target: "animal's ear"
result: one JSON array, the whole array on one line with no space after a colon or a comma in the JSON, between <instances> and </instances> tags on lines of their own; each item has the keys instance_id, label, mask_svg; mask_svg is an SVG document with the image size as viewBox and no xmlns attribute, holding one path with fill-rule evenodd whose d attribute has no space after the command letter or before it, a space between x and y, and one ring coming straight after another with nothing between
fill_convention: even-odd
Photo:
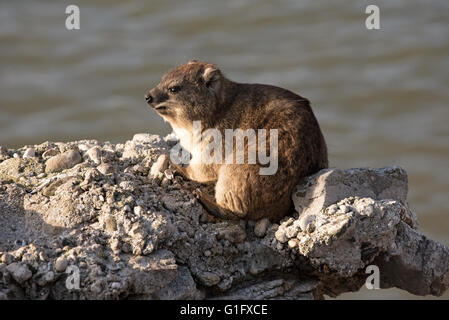
<instances>
[{"instance_id":1,"label":"animal's ear","mask_svg":"<svg viewBox=\"0 0 449 320\"><path fill-rule=\"evenodd\" d=\"M215 67L211 66L206 68L205 69L202 76L204 83L208 88L214 89L216 90L219 85L219 84L221 78L221 74L220 70Z\"/></svg>"}]
</instances>

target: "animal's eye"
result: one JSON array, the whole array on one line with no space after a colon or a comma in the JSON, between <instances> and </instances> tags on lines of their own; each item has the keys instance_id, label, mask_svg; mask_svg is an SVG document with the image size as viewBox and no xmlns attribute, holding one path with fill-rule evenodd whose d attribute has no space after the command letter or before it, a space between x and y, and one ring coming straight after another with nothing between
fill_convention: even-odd
<instances>
[{"instance_id":1,"label":"animal's eye","mask_svg":"<svg viewBox=\"0 0 449 320\"><path fill-rule=\"evenodd\" d=\"M172 86L174 87L170 87L169 90L168 88L169 92L174 93L179 92L181 88L179 87L181 86Z\"/></svg>"}]
</instances>

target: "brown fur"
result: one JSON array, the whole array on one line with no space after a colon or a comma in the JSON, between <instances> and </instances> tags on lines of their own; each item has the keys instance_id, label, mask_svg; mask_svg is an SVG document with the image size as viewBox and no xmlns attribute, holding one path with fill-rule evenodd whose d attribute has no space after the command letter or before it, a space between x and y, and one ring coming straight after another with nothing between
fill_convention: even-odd
<instances>
[{"instance_id":1,"label":"brown fur","mask_svg":"<svg viewBox=\"0 0 449 320\"><path fill-rule=\"evenodd\" d=\"M291 192L302 177L312 174L328 166L328 161L326 144L318 123L313 113L308 100L290 91L270 85L236 83L224 77L219 69L208 63L192 61L172 70L164 76L159 84L146 95L147 101L175 130L184 129L191 134L193 121L201 120L203 130L214 128L221 131L224 138L224 129L267 129L267 140L269 140L269 129L278 129L278 169L275 175L259 175L260 164L248 164L245 156L245 164L203 164L188 165L184 168L176 166L186 177L199 182L215 182L215 200L201 194L200 200L211 213L222 218L241 218L254 220L266 217L276 221L289 213L292 207ZM168 91L175 86L174 92ZM247 140L244 147L248 148Z\"/></svg>"}]
</instances>

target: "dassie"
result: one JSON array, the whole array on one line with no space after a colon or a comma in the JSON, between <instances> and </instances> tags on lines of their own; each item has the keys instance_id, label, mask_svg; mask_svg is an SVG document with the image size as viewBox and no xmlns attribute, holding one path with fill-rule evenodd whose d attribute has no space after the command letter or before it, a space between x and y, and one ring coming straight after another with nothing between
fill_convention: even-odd
<instances>
[{"instance_id":1,"label":"dassie","mask_svg":"<svg viewBox=\"0 0 449 320\"><path fill-rule=\"evenodd\" d=\"M293 189L300 179L328 167L327 147L318 123L308 100L288 90L270 85L239 83L227 79L217 67L212 64L193 60L168 72L156 87L150 90L145 96L147 103L170 124L180 139L181 146L191 153L191 162L184 167L172 163L181 174L194 181L205 183L215 183L215 199L199 191L199 200L210 213L221 218L255 220L266 217L275 222L292 211L293 204L291 197ZM277 152L277 172L270 174L260 174L260 168L268 166L257 159L256 163L248 161L241 163L229 163L225 161L226 151L221 155L223 160L210 163L194 160L200 157L206 146L204 141L197 141L199 148L192 147L194 142L194 121L201 121L201 130L216 129L224 138L226 129L254 130L257 134L258 129L265 129L268 142L265 146L267 151ZM277 150L270 150L269 131L277 128ZM254 142L248 138L244 138L244 154L246 160ZM235 144L229 151L236 151Z\"/></svg>"}]
</instances>

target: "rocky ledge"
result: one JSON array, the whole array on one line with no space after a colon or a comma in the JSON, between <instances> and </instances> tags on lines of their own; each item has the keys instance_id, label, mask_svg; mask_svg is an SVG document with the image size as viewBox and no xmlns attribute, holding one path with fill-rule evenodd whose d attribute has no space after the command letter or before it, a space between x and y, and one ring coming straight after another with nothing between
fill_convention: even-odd
<instances>
[{"instance_id":1,"label":"rocky ledge","mask_svg":"<svg viewBox=\"0 0 449 320\"><path fill-rule=\"evenodd\" d=\"M409 209L407 202L407 174L399 167L352 169L327 169L305 179L299 184L292 195L296 211L276 224L264 219L257 221L219 221L209 216L190 192L199 186L182 178L168 167L166 154L175 141L171 135L164 138L155 135L137 134L123 145L87 140L65 143L48 142L15 150L0 147L0 299L317 299L359 289L368 280L367 267L373 265L379 268L380 288L397 287L417 295L442 295L449 285L449 249L418 232L416 215Z\"/></svg>"}]
</instances>

